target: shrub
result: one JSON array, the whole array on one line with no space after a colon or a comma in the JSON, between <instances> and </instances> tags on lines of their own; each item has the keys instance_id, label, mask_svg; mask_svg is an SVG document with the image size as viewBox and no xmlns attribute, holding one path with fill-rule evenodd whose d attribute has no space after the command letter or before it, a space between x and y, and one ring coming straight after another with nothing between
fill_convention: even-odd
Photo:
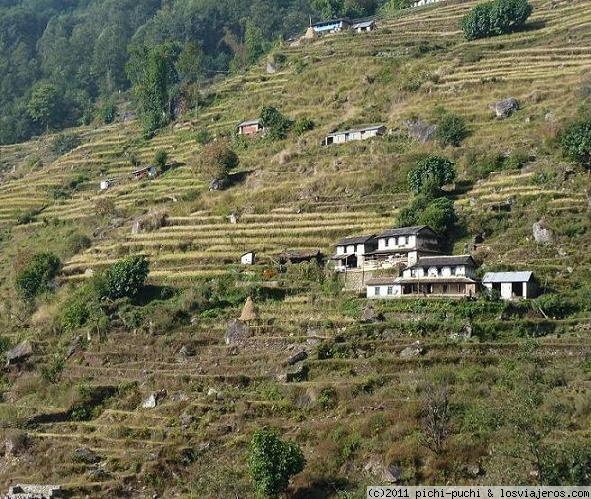
<instances>
[{"instance_id":1,"label":"shrub","mask_svg":"<svg viewBox=\"0 0 591 499\"><path fill-rule=\"evenodd\" d=\"M163 149L159 149L156 153L154 158L154 162L157 167L162 171L166 168L168 157L168 153Z\"/></svg>"},{"instance_id":2,"label":"shrub","mask_svg":"<svg viewBox=\"0 0 591 499\"><path fill-rule=\"evenodd\" d=\"M117 109L116 105L111 99L102 104L99 108L97 114L100 121L105 124L111 124L115 120Z\"/></svg>"},{"instance_id":3,"label":"shrub","mask_svg":"<svg viewBox=\"0 0 591 499\"><path fill-rule=\"evenodd\" d=\"M587 168L591 168L591 117L584 120L572 123L564 130L560 136L560 143L565 154L569 157Z\"/></svg>"},{"instance_id":4,"label":"shrub","mask_svg":"<svg viewBox=\"0 0 591 499\"><path fill-rule=\"evenodd\" d=\"M427 225L440 235L445 235L452 229L456 221L456 215L453 202L447 198L439 198L430 202L418 218L418 223L421 225Z\"/></svg>"},{"instance_id":5,"label":"shrub","mask_svg":"<svg viewBox=\"0 0 591 499\"><path fill-rule=\"evenodd\" d=\"M71 255L76 254L90 247L91 245L91 241L89 237L83 234L78 233L74 233L67 237L66 244L66 249Z\"/></svg>"},{"instance_id":6,"label":"shrub","mask_svg":"<svg viewBox=\"0 0 591 499\"><path fill-rule=\"evenodd\" d=\"M462 19L462 28L466 39L471 40L509 33L522 28L533 9L527 0L494 0L494 1L477 5Z\"/></svg>"},{"instance_id":7,"label":"shrub","mask_svg":"<svg viewBox=\"0 0 591 499\"><path fill-rule=\"evenodd\" d=\"M211 138L209 131L206 129L200 129L195 135L195 139L198 144L204 145L210 142Z\"/></svg>"},{"instance_id":8,"label":"shrub","mask_svg":"<svg viewBox=\"0 0 591 499\"><path fill-rule=\"evenodd\" d=\"M418 162L416 167L409 172L408 177L409 186L412 191L416 193L427 192L433 192L433 190L439 190L441 187L454 181L456 177L455 164L449 160L445 158L437 156L427 156Z\"/></svg>"},{"instance_id":9,"label":"shrub","mask_svg":"<svg viewBox=\"0 0 591 499\"><path fill-rule=\"evenodd\" d=\"M137 255L129 257L114 264L106 273L106 290L109 297L116 299L126 297L132 298L138 295L143 287L149 271L149 261L142 255Z\"/></svg>"},{"instance_id":10,"label":"shrub","mask_svg":"<svg viewBox=\"0 0 591 499\"><path fill-rule=\"evenodd\" d=\"M23 299L32 299L42 293L50 290L52 281L57 275L61 267L61 261L54 253L40 253L35 255L30 263L21 271L17 274L16 281L16 287L18 292Z\"/></svg>"},{"instance_id":11,"label":"shrub","mask_svg":"<svg viewBox=\"0 0 591 499\"><path fill-rule=\"evenodd\" d=\"M276 497L288 487L290 477L304 470L305 459L301 450L297 444L281 440L275 432L267 429L255 432L250 443L248 462L250 475L254 482L255 488L259 494L268 497Z\"/></svg>"},{"instance_id":12,"label":"shrub","mask_svg":"<svg viewBox=\"0 0 591 499\"><path fill-rule=\"evenodd\" d=\"M304 117L297 120L294 125L294 131L296 135L301 136L306 132L314 129L315 124L310 118Z\"/></svg>"},{"instance_id":13,"label":"shrub","mask_svg":"<svg viewBox=\"0 0 591 499\"><path fill-rule=\"evenodd\" d=\"M535 300L535 305L543 311L547 315L555 319L561 319L576 311L576 308L570 300L558 294L547 294L539 297Z\"/></svg>"},{"instance_id":14,"label":"shrub","mask_svg":"<svg viewBox=\"0 0 591 499\"><path fill-rule=\"evenodd\" d=\"M230 148L225 140L218 140L205 146L199 156L198 166L203 176L211 180L222 180L226 178L231 170L237 167L239 163L239 159L236 153Z\"/></svg>"},{"instance_id":15,"label":"shrub","mask_svg":"<svg viewBox=\"0 0 591 499\"><path fill-rule=\"evenodd\" d=\"M461 116L450 114L446 114L439 122L437 128L436 136L439 142L442 146L446 146L450 145L456 147L458 147L467 136L468 132L465 121Z\"/></svg>"},{"instance_id":16,"label":"shrub","mask_svg":"<svg viewBox=\"0 0 591 499\"><path fill-rule=\"evenodd\" d=\"M95 214L99 217L104 217L111 216L115 214L116 210L115 204L113 200L109 198L99 198L95 203Z\"/></svg>"},{"instance_id":17,"label":"shrub","mask_svg":"<svg viewBox=\"0 0 591 499\"><path fill-rule=\"evenodd\" d=\"M262 108L260 116L261 121L266 131L266 135L273 140L280 140L285 138L293 124L291 120L283 115L276 107L267 106Z\"/></svg>"},{"instance_id":18,"label":"shrub","mask_svg":"<svg viewBox=\"0 0 591 499\"><path fill-rule=\"evenodd\" d=\"M51 148L53 153L58 155L62 155L74 149L79 146L81 142L80 137L74 134L59 134L53 141Z\"/></svg>"}]
</instances>

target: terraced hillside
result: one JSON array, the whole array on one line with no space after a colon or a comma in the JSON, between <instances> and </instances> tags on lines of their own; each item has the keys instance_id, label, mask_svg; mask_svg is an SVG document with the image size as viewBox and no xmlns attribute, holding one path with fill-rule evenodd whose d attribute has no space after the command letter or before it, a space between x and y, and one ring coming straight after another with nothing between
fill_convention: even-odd
<instances>
[{"instance_id":1,"label":"terraced hillside","mask_svg":"<svg viewBox=\"0 0 591 499\"><path fill-rule=\"evenodd\" d=\"M5 440L19 444L0 455L0 486L23 482L60 483L75 497L252 497L246 462L248 442L254 430L269 425L302 445L308 464L288 490L291 497L364 497L364 485L386 482L394 468L399 483L536 483L529 438L542 433L545 445L589 439L590 262L589 175L561 157L555 138L562 125L584 111L591 86L591 8L587 1L536 1L525 32L471 42L464 41L457 25L475 1L449 1L380 21L378 31L364 35L342 34L278 48L285 58L276 74L267 74L265 61L246 73L228 77L204 89L203 104L151 139L143 138L136 122L73 130L82 144L63 156L53 157L51 135L27 144L0 148L0 272L5 306L0 312L6 347L29 338L35 350L24 366L3 373L0 413ZM532 269L548 293L568 300L548 313L533 304L509 304L481 299L473 301L417 300L375 304L372 312L363 297L343 292L331 273L306 265L278 269L278 255L287 250L329 252L341 236L376 232L395 225L398 212L410 202L407 171L427 152L454 159L460 177L450 195L460 216L453 247L457 254L471 249L484 268ZM61 329L60 308L92 274L133 253L149 256L149 298L110 310L108 329L98 334L93 328ZM233 134L237 122L258 116L262 105L273 105L292 118L311 117L315 130L279 141L231 139L241 163L228 190L211 192L197 165L202 134L215 137ZM56 251L65 261L56 293L39 301L33 314L14 296L14 274L30 254L41 249ZM408 138L405 120L436 121L443 108L466 118L471 133L457 149ZM423 421L432 386L446 386L451 398L451 424L444 451L427 444ZM392 130L385 138L322 148L320 139L333 130L380 121ZM249 293L255 297L260 317L249 338L227 344L225 334ZM161 149L168 151L168 170L154 179L131 180L133 155L147 165ZM507 96L518 99L521 109L505 120L496 119L488 105ZM138 218L157 211L167 220L152 231L131 231ZM542 219L555 233L552 245L537 245L531 225ZM257 251L257 265L241 267L238 257L246 251ZM141 407L148 395L167 391L154 409ZM292 368L287 359L304 350L308 358ZM99 191L99 181L118 179L108 191ZM474 249L472 237L485 232L485 240ZM522 427L534 428L532 435L515 433Z\"/></svg>"}]
</instances>

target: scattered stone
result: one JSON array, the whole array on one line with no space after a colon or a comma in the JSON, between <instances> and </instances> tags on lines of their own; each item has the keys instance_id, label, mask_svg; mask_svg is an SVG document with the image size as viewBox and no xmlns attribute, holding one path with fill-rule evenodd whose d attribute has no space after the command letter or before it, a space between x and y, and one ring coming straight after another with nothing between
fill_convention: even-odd
<instances>
[{"instance_id":1,"label":"scattered stone","mask_svg":"<svg viewBox=\"0 0 591 499\"><path fill-rule=\"evenodd\" d=\"M210 191L214 191L223 190L224 186L224 183L223 179L212 179L209 184L209 189Z\"/></svg>"},{"instance_id":2,"label":"scattered stone","mask_svg":"<svg viewBox=\"0 0 591 499\"><path fill-rule=\"evenodd\" d=\"M372 305L368 303L364 309L361 317L361 321L365 323L370 323L383 322L385 319L382 313L376 313Z\"/></svg>"},{"instance_id":3,"label":"scattered stone","mask_svg":"<svg viewBox=\"0 0 591 499\"><path fill-rule=\"evenodd\" d=\"M296 382L303 381L307 380L309 368L306 364L301 363L297 367L287 370L284 374L280 374L278 377L279 381L290 382Z\"/></svg>"},{"instance_id":4,"label":"scattered stone","mask_svg":"<svg viewBox=\"0 0 591 499\"><path fill-rule=\"evenodd\" d=\"M184 362L195 355L195 353L191 346L187 345L183 345L179 351L177 355L177 360L181 362Z\"/></svg>"},{"instance_id":5,"label":"scattered stone","mask_svg":"<svg viewBox=\"0 0 591 499\"><path fill-rule=\"evenodd\" d=\"M152 393L142 404L142 408L147 409L151 409L156 407L167 395L167 390L162 390L157 392Z\"/></svg>"},{"instance_id":6,"label":"scattered stone","mask_svg":"<svg viewBox=\"0 0 591 499\"><path fill-rule=\"evenodd\" d=\"M27 358L33 353L33 349L31 344L27 339L13 348L6 352L6 367L19 363L23 361Z\"/></svg>"},{"instance_id":7,"label":"scattered stone","mask_svg":"<svg viewBox=\"0 0 591 499\"><path fill-rule=\"evenodd\" d=\"M508 98L496 102L490 105L490 107L496 114L496 118L503 119L507 118L516 111L519 110L519 102L514 98Z\"/></svg>"},{"instance_id":8,"label":"scattered stone","mask_svg":"<svg viewBox=\"0 0 591 499\"><path fill-rule=\"evenodd\" d=\"M401 351L400 356L402 358L409 358L418 356L422 354L424 350L421 346L419 341L417 341L412 345L407 347Z\"/></svg>"},{"instance_id":9,"label":"scattered stone","mask_svg":"<svg viewBox=\"0 0 591 499\"><path fill-rule=\"evenodd\" d=\"M182 430L186 430L193 424L195 420L194 416L191 415L186 413L184 413L180 416L179 420Z\"/></svg>"},{"instance_id":10,"label":"scattered stone","mask_svg":"<svg viewBox=\"0 0 591 499\"><path fill-rule=\"evenodd\" d=\"M231 213L227 218L231 224L237 224L239 220L239 214L235 213Z\"/></svg>"},{"instance_id":11,"label":"scattered stone","mask_svg":"<svg viewBox=\"0 0 591 499\"><path fill-rule=\"evenodd\" d=\"M251 336L251 331L247 324L239 320L231 320L228 324L227 329L225 335L225 340L226 344L231 346L240 344L244 342L247 338Z\"/></svg>"},{"instance_id":12,"label":"scattered stone","mask_svg":"<svg viewBox=\"0 0 591 499\"><path fill-rule=\"evenodd\" d=\"M551 244L554 239L553 231L546 226L544 218L540 221L533 224L533 236L535 240L539 244Z\"/></svg>"},{"instance_id":13,"label":"scattered stone","mask_svg":"<svg viewBox=\"0 0 591 499\"><path fill-rule=\"evenodd\" d=\"M157 211L152 211L136 219L133 223L131 233L135 235L140 233L151 232L160 228L167 224L168 214L163 210L155 210Z\"/></svg>"},{"instance_id":14,"label":"scattered stone","mask_svg":"<svg viewBox=\"0 0 591 499\"><path fill-rule=\"evenodd\" d=\"M5 499L55 499L64 497L61 486L55 485L32 485L18 484L9 488L8 494L5 497Z\"/></svg>"},{"instance_id":15,"label":"scattered stone","mask_svg":"<svg viewBox=\"0 0 591 499\"><path fill-rule=\"evenodd\" d=\"M562 248L558 248L557 252L560 257L565 257L569 254Z\"/></svg>"},{"instance_id":16,"label":"scattered stone","mask_svg":"<svg viewBox=\"0 0 591 499\"><path fill-rule=\"evenodd\" d=\"M109 472L104 469L100 467L98 467L91 469L88 473L88 478L92 480L97 482L111 480L112 476Z\"/></svg>"},{"instance_id":17,"label":"scattered stone","mask_svg":"<svg viewBox=\"0 0 591 499\"><path fill-rule=\"evenodd\" d=\"M78 448L74 450L73 456L74 460L86 464L96 464L103 459L95 452L88 448L83 448Z\"/></svg>"},{"instance_id":18,"label":"scattered stone","mask_svg":"<svg viewBox=\"0 0 591 499\"><path fill-rule=\"evenodd\" d=\"M308 354L307 352L302 350L289 358L287 362L288 365L292 366L307 359L308 358Z\"/></svg>"},{"instance_id":19,"label":"scattered stone","mask_svg":"<svg viewBox=\"0 0 591 499\"><path fill-rule=\"evenodd\" d=\"M369 474L377 478L380 482L387 483L396 483L401 480L403 471L402 467L395 465L386 466L382 464L381 458L373 457L364 467L364 471Z\"/></svg>"},{"instance_id":20,"label":"scattered stone","mask_svg":"<svg viewBox=\"0 0 591 499\"><path fill-rule=\"evenodd\" d=\"M208 397L217 399L218 400L223 400L224 397L223 392L217 390L213 388L209 388L207 394Z\"/></svg>"},{"instance_id":21,"label":"scattered stone","mask_svg":"<svg viewBox=\"0 0 591 499\"><path fill-rule=\"evenodd\" d=\"M482 469L480 465L481 464L476 463L474 464L465 465L465 470L467 474L473 477L477 477L481 475L482 473Z\"/></svg>"},{"instance_id":22,"label":"scattered stone","mask_svg":"<svg viewBox=\"0 0 591 499\"><path fill-rule=\"evenodd\" d=\"M80 346L83 340L82 336L77 336L72 342L69 347L66 353L66 360L70 358L76 351Z\"/></svg>"},{"instance_id":23,"label":"scattered stone","mask_svg":"<svg viewBox=\"0 0 591 499\"><path fill-rule=\"evenodd\" d=\"M544 117L544 120L547 122L551 122L555 121L555 117L553 113L551 112L547 112Z\"/></svg>"},{"instance_id":24,"label":"scattered stone","mask_svg":"<svg viewBox=\"0 0 591 499\"><path fill-rule=\"evenodd\" d=\"M434 139L437 131L437 125L427 123L419 119L414 120L407 120L403 122L404 126L407 128L409 136L422 143L425 143L429 141Z\"/></svg>"},{"instance_id":25,"label":"scattered stone","mask_svg":"<svg viewBox=\"0 0 591 499\"><path fill-rule=\"evenodd\" d=\"M268 60L266 70L267 74L275 74L277 71L277 67L274 61L270 60Z\"/></svg>"}]
</instances>

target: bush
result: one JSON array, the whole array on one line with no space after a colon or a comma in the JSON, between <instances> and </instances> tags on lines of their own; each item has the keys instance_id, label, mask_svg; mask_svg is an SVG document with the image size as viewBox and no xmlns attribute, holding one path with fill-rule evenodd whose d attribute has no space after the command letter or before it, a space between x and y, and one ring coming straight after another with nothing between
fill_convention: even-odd
<instances>
[{"instance_id":1,"label":"bush","mask_svg":"<svg viewBox=\"0 0 591 499\"><path fill-rule=\"evenodd\" d=\"M74 149L80 145L81 141L78 135L72 134L59 134L53 141L51 148L53 153L57 155L62 155Z\"/></svg>"},{"instance_id":2,"label":"bush","mask_svg":"<svg viewBox=\"0 0 591 499\"><path fill-rule=\"evenodd\" d=\"M149 261L142 255L137 255L129 257L114 264L106 273L106 290L109 297L115 299L126 297L131 298L137 296L143 287L149 271Z\"/></svg>"},{"instance_id":3,"label":"bush","mask_svg":"<svg viewBox=\"0 0 591 499\"><path fill-rule=\"evenodd\" d=\"M296 135L301 136L306 132L314 129L315 124L310 118L304 117L297 120L294 125L294 131Z\"/></svg>"},{"instance_id":4,"label":"bush","mask_svg":"<svg viewBox=\"0 0 591 499\"><path fill-rule=\"evenodd\" d=\"M446 114L439 122L437 128L436 136L439 142L442 146L446 146L450 145L456 147L458 147L464 139L468 136L468 132L465 121L461 116L450 114Z\"/></svg>"},{"instance_id":5,"label":"bush","mask_svg":"<svg viewBox=\"0 0 591 499\"><path fill-rule=\"evenodd\" d=\"M162 171L166 168L168 157L168 153L163 149L159 149L156 153L154 158L154 162L157 167Z\"/></svg>"},{"instance_id":6,"label":"bush","mask_svg":"<svg viewBox=\"0 0 591 499\"><path fill-rule=\"evenodd\" d=\"M200 129L195 135L195 139L198 144L204 145L210 142L211 138L209 131L206 129Z\"/></svg>"},{"instance_id":7,"label":"bush","mask_svg":"<svg viewBox=\"0 0 591 499\"><path fill-rule=\"evenodd\" d=\"M421 225L427 225L440 235L446 235L453 227L456 221L456 215L453 202L447 198L438 198L431 202L427 206L418 218L418 223Z\"/></svg>"},{"instance_id":8,"label":"bush","mask_svg":"<svg viewBox=\"0 0 591 499\"><path fill-rule=\"evenodd\" d=\"M239 163L239 159L236 153L229 147L227 142L223 140L218 140L205 146L199 156L198 163L199 168L203 176L210 180L222 180L226 178L231 170L237 167Z\"/></svg>"},{"instance_id":9,"label":"bush","mask_svg":"<svg viewBox=\"0 0 591 499\"><path fill-rule=\"evenodd\" d=\"M111 124L115 120L117 108L115 103L111 100L104 102L98 109L97 115L100 121L105 124Z\"/></svg>"},{"instance_id":10,"label":"bush","mask_svg":"<svg viewBox=\"0 0 591 499\"><path fill-rule=\"evenodd\" d=\"M578 162L587 168L591 168L591 117L584 120L572 123L564 130L560 136L560 143L565 155Z\"/></svg>"},{"instance_id":11,"label":"bush","mask_svg":"<svg viewBox=\"0 0 591 499\"><path fill-rule=\"evenodd\" d=\"M572 302L566 298L558 294L547 294L539 297L535 300L535 305L543 311L548 316L555 319L560 319L565 317L576 311L576 308Z\"/></svg>"},{"instance_id":12,"label":"bush","mask_svg":"<svg viewBox=\"0 0 591 499\"><path fill-rule=\"evenodd\" d=\"M527 19L531 14L533 9L527 0L494 0L494 1L477 5L462 19L462 28L466 39L471 40L509 33L521 29L524 25Z\"/></svg>"},{"instance_id":13,"label":"bush","mask_svg":"<svg viewBox=\"0 0 591 499\"><path fill-rule=\"evenodd\" d=\"M429 193L433 194L443 186L454 181L456 177L455 164L449 160L445 158L437 156L427 156L418 162L416 167L409 172L408 177L409 186L412 191L416 193Z\"/></svg>"},{"instance_id":14,"label":"bush","mask_svg":"<svg viewBox=\"0 0 591 499\"><path fill-rule=\"evenodd\" d=\"M288 487L290 477L304 470L305 459L301 450L297 444L281 440L273 430L264 429L254 433L250 445L248 461L250 475L258 493L267 497L276 497Z\"/></svg>"},{"instance_id":15,"label":"bush","mask_svg":"<svg viewBox=\"0 0 591 499\"><path fill-rule=\"evenodd\" d=\"M99 217L104 217L111 216L115 214L116 210L115 204L113 200L109 198L99 198L95 203L95 214Z\"/></svg>"},{"instance_id":16,"label":"bush","mask_svg":"<svg viewBox=\"0 0 591 499\"><path fill-rule=\"evenodd\" d=\"M266 131L266 135L273 140L280 140L286 138L289 131L293 124L291 120L283 115L279 110L274 107L266 106L261 110L260 119Z\"/></svg>"},{"instance_id":17,"label":"bush","mask_svg":"<svg viewBox=\"0 0 591 499\"><path fill-rule=\"evenodd\" d=\"M21 271L17 274L16 281L16 287L19 294L23 299L32 299L42 293L50 290L52 282L57 275L61 267L61 261L54 253L40 253L35 255L30 263Z\"/></svg>"}]
</instances>

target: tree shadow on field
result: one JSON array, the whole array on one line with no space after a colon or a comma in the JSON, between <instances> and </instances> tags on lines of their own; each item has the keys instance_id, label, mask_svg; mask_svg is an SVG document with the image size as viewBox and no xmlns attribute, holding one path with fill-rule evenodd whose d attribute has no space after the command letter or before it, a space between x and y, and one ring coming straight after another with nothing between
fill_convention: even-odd
<instances>
[{"instance_id":1,"label":"tree shadow on field","mask_svg":"<svg viewBox=\"0 0 591 499\"><path fill-rule=\"evenodd\" d=\"M299 488L287 496L291 499L325 499L331 497L337 497L337 491L350 490L355 488L353 484L348 480L344 478L329 478L327 479L321 479L312 481L308 486Z\"/></svg>"}]
</instances>

